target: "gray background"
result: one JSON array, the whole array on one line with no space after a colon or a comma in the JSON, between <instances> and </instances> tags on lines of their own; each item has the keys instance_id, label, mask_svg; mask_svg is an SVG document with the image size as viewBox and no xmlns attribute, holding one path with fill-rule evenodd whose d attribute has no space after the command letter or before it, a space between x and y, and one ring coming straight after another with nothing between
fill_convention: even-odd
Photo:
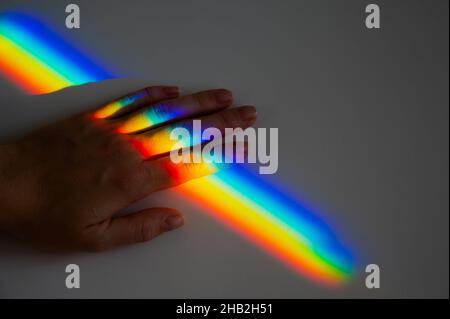
<instances>
[{"instance_id":1,"label":"gray background","mask_svg":"<svg viewBox=\"0 0 450 319\"><path fill-rule=\"evenodd\" d=\"M186 215L186 227L148 243L95 254L48 255L33 251L4 236L0 240L0 297L32 297L140 297L144 298L175 297L273 297L277 298L330 297L449 297L449 186L448 1L375 1L381 6L382 30L367 30L364 25L364 9L369 1L111 1L76 0L82 11L82 29L74 31L64 30L66 1L1 1L0 8L20 8L39 14L108 65L132 78L68 89L48 96L26 96L5 79L0 77L0 136L4 142L38 125L92 106L150 83L178 84L187 93L202 89L225 87L234 90L238 103L253 104L260 108L258 126L280 128L280 168L277 176L325 217L354 249L364 263L378 263L381 268L381 290L367 290L364 285L363 268L347 287L337 290L321 286L298 275L194 206L169 192L158 193L137 206L158 204L179 207ZM81 266L81 290L65 289L65 266L71 262Z\"/></svg>"}]
</instances>

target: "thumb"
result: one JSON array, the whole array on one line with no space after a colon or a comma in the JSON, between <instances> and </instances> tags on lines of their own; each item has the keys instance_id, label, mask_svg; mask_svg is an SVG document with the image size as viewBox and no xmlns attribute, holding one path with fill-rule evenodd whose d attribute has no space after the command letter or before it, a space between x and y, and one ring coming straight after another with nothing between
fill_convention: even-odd
<instances>
[{"instance_id":1,"label":"thumb","mask_svg":"<svg viewBox=\"0 0 450 319\"><path fill-rule=\"evenodd\" d=\"M110 248L122 245L148 241L158 236L163 233L179 228L184 224L183 216L177 210L169 208L150 208L122 217L113 218L105 230L104 237L107 242L106 246Z\"/></svg>"}]
</instances>

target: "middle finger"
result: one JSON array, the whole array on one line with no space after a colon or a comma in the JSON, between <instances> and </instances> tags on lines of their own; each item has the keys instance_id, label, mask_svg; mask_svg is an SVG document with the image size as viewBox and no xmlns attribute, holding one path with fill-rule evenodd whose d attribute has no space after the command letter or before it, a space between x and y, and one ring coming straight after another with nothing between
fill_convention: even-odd
<instances>
[{"instance_id":1,"label":"middle finger","mask_svg":"<svg viewBox=\"0 0 450 319\"><path fill-rule=\"evenodd\" d=\"M205 91L163 102L153 105L143 110L121 119L116 122L118 132L124 134L129 134L141 132L155 127L165 123L197 115L214 112L231 106L233 102L233 97L230 91L222 89Z\"/></svg>"}]
</instances>

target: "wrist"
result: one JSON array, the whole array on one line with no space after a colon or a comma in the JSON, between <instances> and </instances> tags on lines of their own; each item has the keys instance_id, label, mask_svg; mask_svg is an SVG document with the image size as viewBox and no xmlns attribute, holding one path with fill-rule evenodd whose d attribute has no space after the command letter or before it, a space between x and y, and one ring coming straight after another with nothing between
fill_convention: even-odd
<instances>
[{"instance_id":1,"label":"wrist","mask_svg":"<svg viewBox=\"0 0 450 319\"><path fill-rule=\"evenodd\" d=\"M9 223L8 216L11 216L11 210L12 206L10 202L12 201L11 194L11 190L14 189L13 185L13 178L11 178L10 172L14 171L13 166L16 161L16 159L18 152L16 144L2 144L0 147L0 230L5 230L5 229Z\"/></svg>"}]
</instances>

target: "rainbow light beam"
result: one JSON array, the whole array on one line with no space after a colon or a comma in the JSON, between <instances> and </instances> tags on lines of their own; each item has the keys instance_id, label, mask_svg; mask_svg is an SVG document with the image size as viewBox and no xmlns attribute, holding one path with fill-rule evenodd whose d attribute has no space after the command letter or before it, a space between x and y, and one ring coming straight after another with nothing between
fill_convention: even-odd
<instances>
[{"instance_id":1,"label":"rainbow light beam","mask_svg":"<svg viewBox=\"0 0 450 319\"><path fill-rule=\"evenodd\" d=\"M249 169L242 166L235 166L212 175L193 180L176 188L175 192L192 201L275 257L305 276L321 283L338 286L350 279L355 269L355 262L351 253L339 240L329 226L320 218L293 198ZM15 83L27 92L36 93L50 92L72 85L112 78L111 74L98 66L32 17L18 13L7 13L0 16L0 70ZM157 114L147 114L144 125L155 125L160 124L177 115L162 118ZM173 172L182 177L185 172ZM173 165L168 169L177 170L177 166ZM208 172L208 166L199 172Z\"/></svg>"},{"instance_id":2,"label":"rainbow light beam","mask_svg":"<svg viewBox=\"0 0 450 319\"><path fill-rule=\"evenodd\" d=\"M181 139L176 140L170 139L174 128L183 128L191 132L195 131L192 122L193 121L186 120L181 123L177 123L172 125L168 125L146 132L136 135L130 135L130 139L132 143L136 148L145 158L149 158L173 151L174 150L185 148L190 148L195 145L200 145L210 141L210 140L202 138L201 134L190 134L189 137L181 136ZM172 118L174 114L172 114L166 118ZM118 133L121 133L120 129Z\"/></svg>"},{"instance_id":3,"label":"rainbow light beam","mask_svg":"<svg viewBox=\"0 0 450 319\"><path fill-rule=\"evenodd\" d=\"M118 130L118 133L126 134L138 132L142 130L150 128L163 123L167 122L176 118L185 116L189 114L189 111L182 106L173 104L169 105L165 105L164 103L158 103L158 104L149 108L142 112L140 112L133 116L120 126ZM167 112L168 108L172 111Z\"/></svg>"},{"instance_id":4,"label":"rainbow light beam","mask_svg":"<svg viewBox=\"0 0 450 319\"><path fill-rule=\"evenodd\" d=\"M0 71L28 94L42 94L56 91L65 87L114 78L112 74L108 72L55 32L31 16L16 12L5 12L0 14Z\"/></svg>"},{"instance_id":5,"label":"rainbow light beam","mask_svg":"<svg viewBox=\"0 0 450 319\"><path fill-rule=\"evenodd\" d=\"M133 105L138 103L138 102L147 98L148 94L146 90L142 90L133 94L128 95L118 100L109 103L100 109L94 114L94 118L99 119L103 119L107 118L125 108Z\"/></svg>"},{"instance_id":6,"label":"rainbow light beam","mask_svg":"<svg viewBox=\"0 0 450 319\"><path fill-rule=\"evenodd\" d=\"M216 174L193 180L176 188L176 191L194 201L224 223L285 263L296 271L309 278L322 283L336 286L349 280L354 270L354 259L346 247L339 242L329 227L320 219L296 201L263 180L259 176L242 166L236 166L232 168L220 171Z\"/></svg>"}]
</instances>

